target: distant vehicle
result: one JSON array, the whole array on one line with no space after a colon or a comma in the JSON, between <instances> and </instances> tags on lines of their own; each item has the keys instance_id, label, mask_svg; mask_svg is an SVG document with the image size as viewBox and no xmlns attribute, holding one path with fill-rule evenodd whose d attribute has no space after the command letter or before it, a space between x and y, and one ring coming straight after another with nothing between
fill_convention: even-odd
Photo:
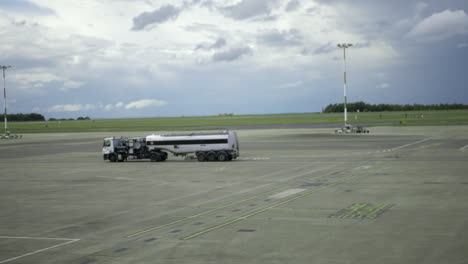
<instances>
[{"instance_id":1,"label":"distant vehicle","mask_svg":"<svg viewBox=\"0 0 468 264\"><path fill-rule=\"evenodd\" d=\"M112 162L120 162L131 159L149 159L152 161L165 161L168 157L168 152L172 153L176 156L186 156L187 154L194 153L199 161L228 161L235 159L239 156L239 144L236 132L230 131L216 133L196 133L186 134L150 135L140 138L126 138L122 137L118 138L105 138L102 151L104 160L108 160Z\"/></svg>"},{"instance_id":2,"label":"distant vehicle","mask_svg":"<svg viewBox=\"0 0 468 264\"><path fill-rule=\"evenodd\" d=\"M22 135L14 134L13 135L10 131L6 131L6 133L0 135L0 139L18 139L22 138Z\"/></svg>"},{"instance_id":3,"label":"distant vehicle","mask_svg":"<svg viewBox=\"0 0 468 264\"><path fill-rule=\"evenodd\" d=\"M368 133L370 132L367 128L360 126L355 127L352 131L355 131L353 132L351 133Z\"/></svg>"},{"instance_id":4,"label":"distant vehicle","mask_svg":"<svg viewBox=\"0 0 468 264\"><path fill-rule=\"evenodd\" d=\"M370 133L370 132L367 128L360 126L353 127L352 125L346 125L343 127L335 130L335 134L350 133Z\"/></svg>"}]
</instances>

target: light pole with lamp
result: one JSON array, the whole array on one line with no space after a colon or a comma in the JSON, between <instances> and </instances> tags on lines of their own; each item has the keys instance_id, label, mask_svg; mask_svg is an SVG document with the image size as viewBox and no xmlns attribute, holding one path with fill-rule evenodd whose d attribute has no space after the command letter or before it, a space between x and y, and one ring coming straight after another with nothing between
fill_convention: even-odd
<instances>
[{"instance_id":1,"label":"light pole with lamp","mask_svg":"<svg viewBox=\"0 0 468 264\"><path fill-rule=\"evenodd\" d=\"M343 44L337 44L338 48L343 48L344 67L344 121L345 127L347 124L347 87L346 68L346 49L353 46L352 44L341 43Z\"/></svg>"},{"instance_id":2,"label":"light pole with lamp","mask_svg":"<svg viewBox=\"0 0 468 264\"><path fill-rule=\"evenodd\" d=\"M5 75L5 71L6 69L12 67L10 66L6 66L0 65L0 67L3 71L3 75L4 91L4 120L5 132L5 136L8 136L7 127L7 108L6 91L6 86Z\"/></svg>"}]
</instances>

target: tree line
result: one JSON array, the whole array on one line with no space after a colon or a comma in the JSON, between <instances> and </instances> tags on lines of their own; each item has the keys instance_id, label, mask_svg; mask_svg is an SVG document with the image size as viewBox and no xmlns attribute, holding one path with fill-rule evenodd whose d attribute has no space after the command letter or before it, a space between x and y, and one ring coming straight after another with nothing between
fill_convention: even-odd
<instances>
[{"instance_id":1,"label":"tree line","mask_svg":"<svg viewBox=\"0 0 468 264\"><path fill-rule=\"evenodd\" d=\"M10 121L45 121L45 117L43 115L36 113L32 113L26 114L21 113L17 114L7 114L7 120Z\"/></svg>"},{"instance_id":2,"label":"tree line","mask_svg":"<svg viewBox=\"0 0 468 264\"><path fill-rule=\"evenodd\" d=\"M36 113L32 113L26 114L20 113L18 114L7 114L7 120L12 122L19 121L46 121L45 117L41 114ZM49 121L72 121L76 119L72 118L65 119L65 118L56 119L58 118L49 118ZM76 120L90 120L92 119L88 116L84 117L79 116ZM3 119L3 115L1 115L1 119Z\"/></svg>"},{"instance_id":3,"label":"tree line","mask_svg":"<svg viewBox=\"0 0 468 264\"><path fill-rule=\"evenodd\" d=\"M444 110L464 110L468 109L468 105L462 104L432 104L428 105L418 104L407 104L403 105L393 104L368 104L364 102L357 102L353 103L347 103L347 111L352 112L370 112L393 111L421 111ZM344 104L342 103L340 104L330 104L322 111L325 113L329 113L344 112Z\"/></svg>"},{"instance_id":4,"label":"tree line","mask_svg":"<svg viewBox=\"0 0 468 264\"><path fill-rule=\"evenodd\" d=\"M49 121L74 121L75 119L71 118L65 119L67 118L59 118L61 119L53 118L49 118ZM91 118L87 116L85 117L81 117L81 116L76 119L77 120L91 120Z\"/></svg>"}]
</instances>

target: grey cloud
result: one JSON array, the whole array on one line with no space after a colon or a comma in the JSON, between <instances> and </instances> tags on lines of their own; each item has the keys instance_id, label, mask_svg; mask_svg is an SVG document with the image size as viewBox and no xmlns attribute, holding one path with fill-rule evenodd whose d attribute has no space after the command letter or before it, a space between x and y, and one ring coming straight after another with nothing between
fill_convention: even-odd
<instances>
[{"instance_id":1,"label":"grey cloud","mask_svg":"<svg viewBox=\"0 0 468 264\"><path fill-rule=\"evenodd\" d=\"M290 29L292 30L281 32L277 30L262 34L257 38L259 41L268 45L275 46L279 46L283 47L288 46L297 46L302 44L302 39L300 35L298 30L294 29Z\"/></svg>"},{"instance_id":2,"label":"grey cloud","mask_svg":"<svg viewBox=\"0 0 468 264\"><path fill-rule=\"evenodd\" d=\"M223 38L218 38L216 42L212 45L211 44L210 48L220 48L226 45L226 40Z\"/></svg>"},{"instance_id":3,"label":"grey cloud","mask_svg":"<svg viewBox=\"0 0 468 264\"><path fill-rule=\"evenodd\" d=\"M136 30L135 31L144 29L147 26L153 24L159 24L167 21L173 19L177 18L182 10L172 5L165 5L152 12L144 12L137 16L133 18L133 26L132 30Z\"/></svg>"},{"instance_id":4,"label":"grey cloud","mask_svg":"<svg viewBox=\"0 0 468 264\"><path fill-rule=\"evenodd\" d=\"M312 55L326 54L334 51L338 49L336 44L330 42L326 44L319 47L312 51L312 50L305 48L302 50L301 54L303 55L307 55L314 54ZM353 44L353 48L366 48L371 46L372 45L368 42L363 42L365 43L357 43Z\"/></svg>"},{"instance_id":5,"label":"grey cloud","mask_svg":"<svg viewBox=\"0 0 468 264\"><path fill-rule=\"evenodd\" d=\"M354 46L356 48L367 48L371 46L371 43L369 42L363 42L365 43L358 42L360 43L355 43Z\"/></svg>"},{"instance_id":6,"label":"grey cloud","mask_svg":"<svg viewBox=\"0 0 468 264\"><path fill-rule=\"evenodd\" d=\"M329 43L326 44L318 48L313 51L313 54L317 55L320 54L324 54L329 53L337 49L336 45L329 42Z\"/></svg>"},{"instance_id":7,"label":"grey cloud","mask_svg":"<svg viewBox=\"0 0 468 264\"><path fill-rule=\"evenodd\" d=\"M205 50L216 49L221 48L225 46L227 42L226 41L224 38L218 38L214 43L209 45L203 44L198 44L195 50L203 49Z\"/></svg>"},{"instance_id":8,"label":"grey cloud","mask_svg":"<svg viewBox=\"0 0 468 264\"><path fill-rule=\"evenodd\" d=\"M292 0L287 4L286 9L286 11L291 12L289 11L294 11L298 9L300 5L300 2L297 0Z\"/></svg>"},{"instance_id":9,"label":"grey cloud","mask_svg":"<svg viewBox=\"0 0 468 264\"><path fill-rule=\"evenodd\" d=\"M272 21L276 21L280 18L279 17L278 15L265 15L267 16L263 16L257 17L251 20L254 21L267 22Z\"/></svg>"},{"instance_id":10,"label":"grey cloud","mask_svg":"<svg viewBox=\"0 0 468 264\"><path fill-rule=\"evenodd\" d=\"M252 53L252 51L250 47L241 47L237 48L233 48L229 50L215 53L212 58L214 62L219 61L233 61L243 56L244 55L248 55Z\"/></svg>"},{"instance_id":11,"label":"grey cloud","mask_svg":"<svg viewBox=\"0 0 468 264\"><path fill-rule=\"evenodd\" d=\"M17 0L13 1L0 1L0 9L5 9L9 11L17 12L34 14L37 15L54 15L55 11L51 9L38 5L29 1L23 0Z\"/></svg>"},{"instance_id":12,"label":"grey cloud","mask_svg":"<svg viewBox=\"0 0 468 264\"><path fill-rule=\"evenodd\" d=\"M272 9L272 4L276 2L276 0L265 0L261 1L257 0L242 0L242 1L234 5L228 6L220 9L227 16L238 20L242 20L247 19L258 16L263 15L270 16Z\"/></svg>"},{"instance_id":13,"label":"grey cloud","mask_svg":"<svg viewBox=\"0 0 468 264\"><path fill-rule=\"evenodd\" d=\"M468 15L462 10L450 11L452 10L446 10L439 13L435 13L423 20L414 27L407 35L409 38L421 41L430 41L441 40L449 38L458 35L468 35Z\"/></svg>"},{"instance_id":14,"label":"grey cloud","mask_svg":"<svg viewBox=\"0 0 468 264\"><path fill-rule=\"evenodd\" d=\"M195 32L206 32L218 34L221 34L225 32L225 30L222 30L219 26L212 24L194 23L183 27L186 31Z\"/></svg>"}]
</instances>

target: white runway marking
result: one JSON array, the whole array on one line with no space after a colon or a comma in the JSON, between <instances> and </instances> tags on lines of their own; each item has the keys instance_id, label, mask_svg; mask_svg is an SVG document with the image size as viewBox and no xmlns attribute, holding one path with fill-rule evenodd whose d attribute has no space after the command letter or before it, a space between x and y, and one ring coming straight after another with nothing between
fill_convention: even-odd
<instances>
[{"instance_id":1,"label":"white runway marking","mask_svg":"<svg viewBox=\"0 0 468 264\"><path fill-rule=\"evenodd\" d=\"M426 138L428 139L425 139L414 142L407 144L391 149L389 150L392 151L397 150L403 148L413 145L421 143L425 141L430 140L430 138Z\"/></svg>"},{"instance_id":2,"label":"white runway marking","mask_svg":"<svg viewBox=\"0 0 468 264\"><path fill-rule=\"evenodd\" d=\"M269 160L272 158L266 157L251 157L247 158L238 158L238 160Z\"/></svg>"},{"instance_id":3,"label":"white runway marking","mask_svg":"<svg viewBox=\"0 0 468 264\"><path fill-rule=\"evenodd\" d=\"M390 149L382 150L377 151L377 153L381 153L381 152L385 153L386 152L390 152L404 148L410 146L421 143L425 141L429 140L432 138L428 138L421 140L407 144Z\"/></svg>"},{"instance_id":4,"label":"white runway marking","mask_svg":"<svg viewBox=\"0 0 468 264\"><path fill-rule=\"evenodd\" d=\"M367 165L365 166L360 166L353 169L357 170L366 170L370 168L372 168L372 166Z\"/></svg>"},{"instance_id":5,"label":"white runway marking","mask_svg":"<svg viewBox=\"0 0 468 264\"><path fill-rule=\"evenodd\" d=\"M468 145L465 146L460 148L459 150L463 152L465 152L465 148L466 150L468 147Z\"/></svg>"},{"instance_id":6,"label":"white runway marking","mask_svg":"<svg viewBox=\"0 0 468 264\"><path fill-rule=\"evenodd\" d=\"M121 177L117 177L101 176L95 176L98 178L103 178L117 180L134 180L131 178Z\"/></svg>"},{"instance_id":7,"label":"white runway marking","mask_svg":"<svg viewBox=\"0 0 468 264\"><path fill-rule=\"evenodd\" d=\"M5 263L22 258L28 256L35 254L52 249L72 243L79 241L80 239L57 238L52 238L32 237L20 237L4 236L0 236L0 240L1 238L8 239L21 239L42 240L50 240L63 241L67 241L53 246L38 250L15 257L5 260L0 261L0 264Z\"/></svg>"},{"instance_id":8,"label":"white runway marking","mask_svg":"<svg viewBox=\"0 0 468 264\"><path fill-rule=\"evenodd\" d=\"M304 191L307 189L302 189L296 188L298 189L290 189L273 195L268 197L268 198L273 199L280 199L299 193Z\"/></svg>"}]
</instances>

